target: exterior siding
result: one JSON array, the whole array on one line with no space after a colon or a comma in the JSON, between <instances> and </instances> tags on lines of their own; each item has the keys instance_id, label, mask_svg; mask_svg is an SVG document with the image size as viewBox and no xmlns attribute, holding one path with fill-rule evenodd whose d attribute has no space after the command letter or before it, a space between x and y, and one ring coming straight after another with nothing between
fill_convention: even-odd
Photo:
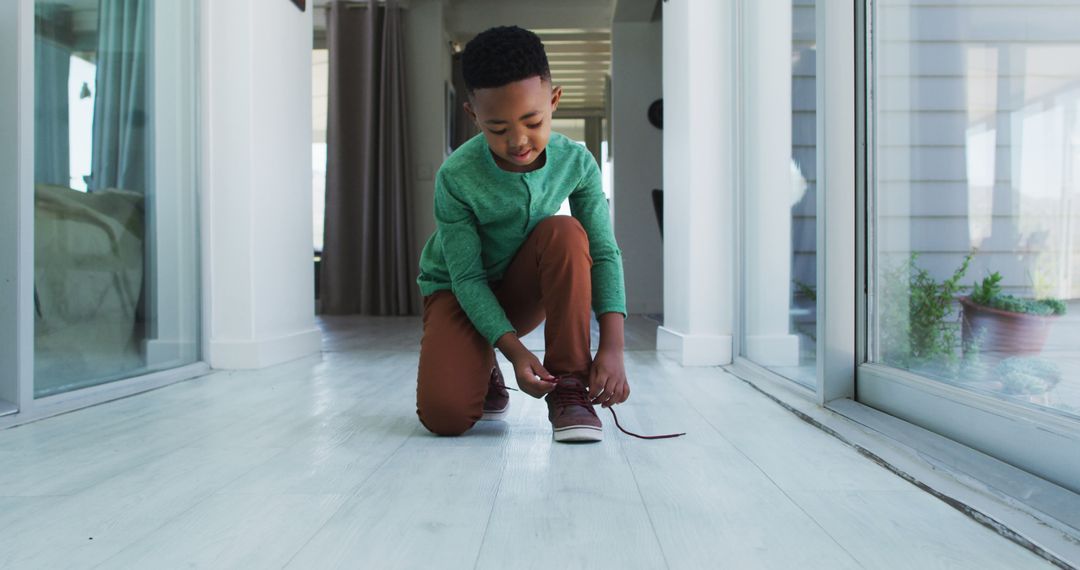
<instances>
[{"instance_id":1,"label":"exterior siding","mask_svg":"<svg viewBox=\"0 0 1080 570\"><path fill-rule=\"evenodd\" d=\"M894 263L915 251L920 253L920 263L941 279L950 274L969 250L979 249L967 278L971 282L991 271L1001 271L1005 286L1015 294L1080 298L1080 24L1080 1L1032 2L981 0L878 2L875 61L877 241L883 265ZM807 192L793 208L793 280L809 284L816 283L816 88L814 0L793 0L792 158L807 183Z\"/></svg>"},{"instance_id":2,"label":"exterior siding","mask_svg":"<svg viewBox=\"0 0 1080 570\"><path fill-rule=\"evenodd\" d=\"M907 256L910 251L920 252L921 263L941 279L953 270L970 249L979 249L966 281L973 281L991 271L1001 271L1007 288L1017 294L1080 298L1080 68L1080 2L952 1L878 2L875 54L877 233L880 261L886 264Z\"/></svg>"}]
</instances>

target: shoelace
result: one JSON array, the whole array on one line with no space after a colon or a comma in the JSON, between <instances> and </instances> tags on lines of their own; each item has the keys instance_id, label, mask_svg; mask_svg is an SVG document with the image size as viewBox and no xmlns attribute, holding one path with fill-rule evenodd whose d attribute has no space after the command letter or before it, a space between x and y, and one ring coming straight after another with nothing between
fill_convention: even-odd
<instances>
[{"instance_id":1,"label":"shoelace","mask_svg":"<svg viewBox=\"0 0 1080 570\"><path fill-rule=\"evenodd\" d=\"M615 414L613 406L609 406L608 409L611 413L618 429L624 433L640 439L648 439L646 440L673 438L682 436L687 434L685 432L659 435L641 435L627 430L620 425L617 415Z\"/></svg>"},{"instance_id":2,"label":"shoelace","mask_svg":"<svg viewBox=\"0 0 1080 570\"><path fill-rule=\"evenodd\" d=\"M582 405L592 410L593 403L588 400L587 391L583 390L563 389L557 389L555 393L557 405ZM651 440L673 438L686 435L686 432L656 435L643 435L632 432L622 427L612 405L607 408L611 413L617 428L625 434L641 439ZM564 374L556 377L556 381L560 378L572 376L569 374ZM505 385L507 390L521 391L519 390Z\"/></svg>"}]
</instances>

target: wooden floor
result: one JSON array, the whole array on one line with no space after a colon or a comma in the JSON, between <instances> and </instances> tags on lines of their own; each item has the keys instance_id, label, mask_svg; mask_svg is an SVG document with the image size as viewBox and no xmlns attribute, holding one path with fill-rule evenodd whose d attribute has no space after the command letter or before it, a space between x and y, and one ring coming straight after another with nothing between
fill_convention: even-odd
<instances>
[{"instance_id":1,"label":"wooden floor","mask_svg":"<svg viewBox=\"0 0 1080 570\"><path fill-rule=\"evenodd\" d=\"M627 369L634 395L618 410L625 426L644 432L687 431L677 440L639 441L617 432L604 411L606 441L593 445L553 444L543 403L514 392L509 421L481 423L463 438L431 437L417 422L414 407L419 324L418 319L323 319L325 353L262 371L217 373L152 392L0 432L0 568L494 568L592 569L671 568L950 568L1043 568L1049 565L867 460L829 436L800 421L742 382L715 368L684 369L650 350L655 323L637 317L628 331ZM543 338L534 333L526 343L538 348Z\"/></svg>"}]
</instances>

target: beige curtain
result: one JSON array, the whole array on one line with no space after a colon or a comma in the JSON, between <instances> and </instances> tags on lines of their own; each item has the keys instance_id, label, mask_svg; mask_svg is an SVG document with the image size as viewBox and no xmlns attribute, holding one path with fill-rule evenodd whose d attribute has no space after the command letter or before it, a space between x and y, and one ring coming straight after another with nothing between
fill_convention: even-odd
<instances>
[{"instance_id":1,"label":"beige curtain","mask_svg":"<svg viewBox=\"0 0 1080 570\"><path fill-rule=\"evenodd\" d=\"M408 151L401 12L396 0L380 3L370 0L366 3L330 2L327 12L327 42L329 53L329 110L327 135L328 147L324 241L320 276L322 313L329 314L405 315L419 313L418 291L409 274L412 267L409 192L411 178Z\"/></svg>"}]
</instances>

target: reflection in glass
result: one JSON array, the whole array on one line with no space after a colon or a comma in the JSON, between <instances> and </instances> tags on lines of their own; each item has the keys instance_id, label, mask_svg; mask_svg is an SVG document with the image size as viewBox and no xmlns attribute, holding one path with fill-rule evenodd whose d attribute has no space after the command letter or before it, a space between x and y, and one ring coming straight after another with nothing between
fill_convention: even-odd
<instances>
[{"instance_id":1,"label":"reflection in glass","mask_svg":"<svg viewBox=\"0 0 1080 570\"><path fill-rule=\"evenodd\" d=\"M1080 27L1067 24L1080 18L1080 1L1061 2L1052 7L971 2L960 5L914 5L903 0L876 1L873 88L873 270L871 359L986 394L1080 416L1080 170Z\"/></svg>"},{"instance_id":2,"label":"reflection in glass","mask_svg":"<svg viewBox=\"0 0 1080 570\"><path fill-rule=\"evenodd\" d=\"M816 119L815 4L814 0L794 0L790 2L744 2L747 50L743 66L745 78L743 98L745 113L743 156L744 188L743 194L745 303L742 354L749 359L810 388L816 385L816 193ZM776 5L786 6L786 11L776 11Z\"/></svg>"},{"instance_id":3,"label":"reflection in glass","mask_svg":"<svg viewBox=\"0 0 1080 570\"><path fill-rule=\"evenodd\" d=\"M192 5L165 1L158 5L148 0L38 0L35 4L35 397L42 397L142 373L189 363L196 359L196 325L195 252L192 132L194 117ZM158 60L169 64L166 73L156 74ZM162 32L162 42L154 43L156 29Z\"/></svg>"}]
</instances>

